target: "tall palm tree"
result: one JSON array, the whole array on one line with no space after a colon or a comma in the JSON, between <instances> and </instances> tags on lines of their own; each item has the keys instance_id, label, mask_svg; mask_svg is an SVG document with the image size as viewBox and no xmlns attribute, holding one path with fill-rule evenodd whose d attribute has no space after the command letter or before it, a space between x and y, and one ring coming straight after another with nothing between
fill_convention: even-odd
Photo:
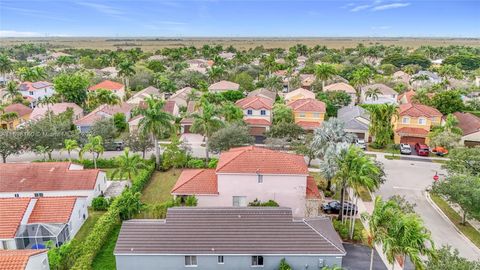
<instances>
[{"instance_id":1,"label":"tall palm tree","mask_svg":"<svg viewBox=\"0 0 480 270\"><path fill-rule=\"evenodd\" d=\"M375 87L376 88L369 88L365 93L366 98L371 98L373 101L378 100L379 96L381 93L380 89Z\"/></svg>"},{"instance_id":2,"label":"tall palm tree","mask_svg":"<svg viewBox=\"0 0 480 270\"><path fill-rule=\"evenodd\" d=\"M28 81L33 82L38 81L42 79L45 79L47 75L45 69L41 67L34 67L32 68L22 67L17 70L17 76L23 81Z\"/></svg>"},{"instance_id":3,"label":"tall palm tree","mask_svg":"<svg viewBox=\"0 0 480 270\"><path fill-rule=\"evenodd\" d=\"M20 91L19 91L17 82L16 82L12 80L8 82L4 91L3 98L7 98L11 100L12 101L17 97L21 95Z\"/></svg>"},{"instance_id":4,"label":"tall palm tree","mask_svg":"<svg viewBox=\"0 0 480 270\"><path fill-rule=\"evenodd\" d=\"M133 76L136 73L134 69L134 63L127 60L125 60L120 63L119 64L117 68L118 70L118 74L123 78L126 89L129 89L129 77Z\"/></svg>"},{"instance_id":5,"label":"tall palm tree","mask_svg":"<svg viewBox=\"0 0 480 270\"><path fill-rule=\"evenodd\" d=\"M337 74L337 72L335 68L336 67L331 64L323 63L316 66L315 71L316 78L321 81L322 81L322 90L323 90L325 86L325 82L330 79L335 75Z\"/></svg>"},{"instance_id":6,"label":"tall palm tree","mask_svg":"<svg viewBox=\"0 0 480 270\"><path fill-rule=\"evenodd\" d=\"M104 89L98 89L94 92L97 100L100 104L115 105L119 104L120 102L120 98L111 91Z\"/></svg>"},{"instance_id":7,"label":"tall palm tree","mask_svg":"<svg viewBox=\"0 0 480 270\"><path fill-rule=\"evenodd\" d=\"M13 64L6 54L1 54L0 57L0 73L2 76L4 81L6 81L6 74L11 72L13 69Z\"/></svg>"},{"instance_id":8,"label":"tall palm tree","mask_svg":"<svg viewBox=\"0 0 480 270\"><path fill-rule=\"evenodd\" d=\"M221 79L226 73L225 69L223 67L214 65L209 69L207 73L210 83L213 83Z\"/></svg>"},{"instance_id":9,"label":"tall palm tree","mask_svg":"<svg viewBox=\"0 0 480 270\"><path fill-rule=\"evenodd\" d=\"M192 114L194 120L191 129L193 132L198 133L203 135L205 139L206 163L208 163L209 157L209 152L208 141L212 134L221 128L224 124L219 117L219 112L217 108L212 104L205 100L203 100L201 104L201 112Z\"/></svg>"},{"instance_id":10,"label":"tall palm tree","mask_svg":"<svg viewBox=\"0 0 480 270\"><path fill-rule=\"evenodd\" d=\"M146 165L138 154L130 154L130 150L128 147L124 149L123 155L117 156L116 159L116 163L118 167L114 170L112 174L112 178L118 175L123 176L127 174L128 180L132 180L132 175L137 175L140 169L146 168Z\"/></svg>"},{"instance_id":11,"label":"tall palm tree","mask_svg":"<svg viewBox=\"0 0 480 270\"><path fill-rule=\"evenodd\" d=\"M392 104L371 104L367 105L362 105L366 110L370 112L370 121L369 132L373 137L376 144L380 147L384 147L390 144L392 140L393 135L393 131L392 118L397 116L397 106Z\"/></svg>"},{"instance_id":12,"label":"tall palm tree","mask_svg":"<svg viewBox=\"0 0 480 270\"><path fill-rule=\"evenodd\" d=\"M92 154L94 165L95 170L97 167L97 160L102 153L103 155L104 149L103 144L103 140L101 136L96 136L88 135L88 141L81 150L80 153L80 157L83 158L83 153L88 152Z\"/></svg>"},{"instance_id":13,"label":"tall palm tree","mask_svg":"<svg viewBox=\"0 0 480 270\"><path fill-rule=\"evenodd\" d=\"M68 154L69 159L70 163L72 161L71 154L72 151L78 151L79 149L79 147L77 141L73 139L65 139L64 144L64 150L66 150Z\"/></svg>"},{"instance_id":14,"label":"tall palm tree","mask_svg":"<svg viewBox=\"0 0 480 270\"><path fill-rule=\"evenodd\" d=\"M352 74L352 78L351 83L354 87L356 91L356 95L357 99L356 100L356 104L360 104L361 88L369 83L372 76L372 71L367 67L365 67L360 69L355 70Z\"/></svg>"},{"instance_id":15,"label":"tall palm tree","mask_svg":"<svg viewBox=\"0 0 480 270\"><path fill-rule=\"evenodd\" d=\"M173 116L163 110L165 102L157 98L153 97L149 97L145 99L146 107L140 107L138 111L143 117L139 123L139 130L145 135L150 135L154 141L155 152L157 168L159 169L161 164L160 161L160 147L158 143L158 138L167 132L170 133L175 129L172 123L174 119Z\"/></svg>"}]
</instances>

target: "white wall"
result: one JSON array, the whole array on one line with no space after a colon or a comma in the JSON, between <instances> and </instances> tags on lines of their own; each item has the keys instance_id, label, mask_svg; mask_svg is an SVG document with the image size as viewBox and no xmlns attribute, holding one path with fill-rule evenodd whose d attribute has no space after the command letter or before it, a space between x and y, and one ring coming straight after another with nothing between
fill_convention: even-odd
<instances>
[{"instance_id":1,"label":"white wall","mask_svg":"<svg viewBox=\"0 0 480 270\"><path fill-rule=\"evenodd\" d=\"M6 250L10 250L17 249L15 240L12 238L10 239L0 239L0 250L3 249L4 249L4 244Z\"/></svg>"},{"instance_id":2,"label":"white wall","mask_svg":"<svg viewBox=\"0 0 480 270\"><path fill-rule=\"evenodd\" d=\"M480 132L477 132L470 134L462 137L460 143L463 144L464 144L465 141L479 141L480 143Z\"/></svg>"},{"instance_id":3,"label":"white wall","mask_svg":"<svg viewBox=\"0 0 480 270\"><path fill-rule=\"evenodd\" d=\"M69 221L70 234L70 238L73 239L73 238L81 227L85 221L88 217L87 203L86 198L77 198Z\"/></svg>"},{"instance_id":4,"label":"white wall","mask_svg":"<svg viewBox=\"0 0 480 270\"><path fill-rule=\"evenodd\" d=\"M31 256L30 257L27 264L25 268L25 270L47 270L51 269L49 267L47 252L44 252L39 254Z\"/></svg>"}]
</instances>

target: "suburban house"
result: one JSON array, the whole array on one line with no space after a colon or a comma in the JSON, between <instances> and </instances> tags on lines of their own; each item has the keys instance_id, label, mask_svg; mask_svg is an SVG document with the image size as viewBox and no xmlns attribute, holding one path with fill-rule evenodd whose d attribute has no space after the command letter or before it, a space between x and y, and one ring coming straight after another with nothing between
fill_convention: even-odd
<instances>
[{"instance_id":1,"label":"suburban house","mask_svg":"<svg viewBox=\"0 0 480 270\"><path fill-rule=\"evenodd\" d=\"M277 96L276 92L263 88L259 88L248 93L248 97L260 96L261 97L268 98L274 101L276 100L276 96Z\"/></svg>"},{"instance_id":2,"label":"suburban house","mask_svg":"<svg viewBox=\"0 0 480 270\"><path fill-rule=\"evenodd\" d=\"M316 79L316 76L313 74L300 74L299 77L300 75L301 84L301 88L303 88L309 90L310 90L311 86Z\"/></svg>"},{"instance_id":3,"label":"suburban house","mask_svg":"<svg viewBox=\"0 0 480 270\"><path fill-rule=\"evenodd\" d=\"M0 221L0 248L7 249L45 249L47 241L52 241L55 246L59 246L74 237L84 223L88 216L86 197L66 196L68 197L45 197L23 198L18 197L10 198L0 198L0 207L2 218Z\"/></svg>"},{"instance_id":4,"label":"suburban house","mask_svg":"<svg viewBox=\"0 0 480 270\"><path fill-rule=\"evenodd\" d=\"M198 207L228 207L232 206L239 207L245 207L256 199L262 201L274 200L281 206L292 208L294 217L317 216L321 200L321 195L313 178L309 173L303 156L252 146L246 146L232 149L226 152L221 153L216 169L189 169L182 172L171 192L176 197L183 197L193 195L198 199Z\"/></svg>"},{"instance_id":5,"label":"suburban house","mask_svg":"<svg viewBox=\"0 0 480 270\"><path fill-rule=\"evenodd\" d=\"M164 93L161 93L160 90L152 86L150 86L136 93L128 100L126 102L130 104L138 105L145 101L146 98L153 98L153 97L165 100L165 96Z\"/></svg>"},{"instance_id":6,"label":"suburban house","mask_svg":"<svg viewBox=\"0 0 480 270\"><path fill-rule=\"evenodd\" d=\"M241 99L236 102L236 105L243 110L244 114L243 121L249 126L250 134L256 138L257 142L263 141L265 137L264 133L269 130L272 122L272 110L274 101L269 98L258 96L254 96L252 97L248 97Z\"/></svg>"},{"instance_id":7,"label":"suburban house","mask_svg":"<svg viewBox=\"0 0 480 270\"><path fill-rule=\"evenodd\" d=\"M119 97L122 102L125 96L125 85L124 85L120 83L108 80L103 81L88 88L89 91L94 91L100 89L104 89L112 92L117 96Z\"/></svg>"},{"instance_id":8,"label":"suburban house","mask_svg":"<svg viewBox=\"0 0 480 270\"><path fill-rule=\"evenodd\" d=\"M168 98L168 100L174 100L178 107L187 107L189 99L192 94L193 88L189 87L185 87L176 91L175 93ZM197 92L196 95L198 96L201 94Z\"/></svg>"},{"instance_id":9,"label":"suburban house","mask_svg":"<svg viewBox=\"0 0 480 270\"><path fill-rule=\"evenodd\" d=\"M187 107L186 113L186 117L182 118L182 119L180 122L181 130L181 134L188 133L190 133L190 129L193 124L194 120L191 116L192 114L196 112L200 113L201 108L197 108L197 104L198 105L196 101L189 101Z\"/></svg>"},{"instance_id":10,"label":"suburban house","mask_svg":"<svg viewBox=\"0 0 480 270\"><path fill-rule=\"evenodd\" d=\"M408 86L410 84L411 76L403 71L398 71L394 73L393 74L392 76L394 81L403 83Z\"/></svg>"},{"instance_id":11,"label":"suburban house","mask_svg":"<svg viewBox=\"0 0 480 270\"><path fill-rule=\"evenodd\" d=\"M231 90L239 90L239 84L232 82L223 80L216 83L210 85L208 88L209 91L212 92L216 93L223 92Z\"/></svg>"},{"instance_id":12,"label":"suburban house","mask_svg":"<svg viewBox=\"0 0 480 270\"><path fill-rule=\"evenodd\" d=\"M299 99L315 99L315 93L314 93L311 91L303 88L299 88L297 89L292 91L285 94L284 98L287 103L292 102Z\"/></svg>"},{"instance_id":13,"label":"suburban house","mask_svg":"<svg viewBox=\"0 0 480 270\"><path fill-rule=\"evenodd\" d=\"M0 127L3 129L12 130L16 129L19 125L26 123L29 119L32 112L32 109L24 105L19 103L9 105L3 109L3 113L1 110L0 112L0 116L3 114L12 114L11 118L6 116L4 120L0 120ZM14 113L15 115L14 117L13 115Z\"/></svg>"},{"instance_id":14,"label":"suburban house","mask_svg":"<svg viewBox=\"0 0 480 270\"><path fill-rule=\"evenodd\" d=\"M117 77L118 75L118 71L116 67L106 67L99 70L100 75L104 78L111 78L113 79Z\"/></svg>"},{"instance_id":15,"label":"suburban house","mask_svg":"<svg viewBox=\"0 0 480 270\"><path fill-rule=\"evenodd\" d=\"M295 123L304 129L308 131L312 131L317 128L320 127L325 118L326 106L324 102L314 99L309 98L305 99L298 99L287 104L292 110L294 114L294 119Z\"/></svg>"},{"instance_id":16,"label":"suburban house","mask_svg":"<svg viewBox=\"0 0 480 270\"><path fill-rule=\"evenodd\" d=\"M413 101L413 97L414 97L416 93L415 91L411 89L411 90L408 91L403 93L398 96L398 103L401 104L412 103Z\"/></svg>"},{"instance_id":17,"label":"suburban house","mask_svg":"<svg viewBox=\"0 0 480 270\"><path fill-rule=\"evenodd\" d=\"M480 146L480 118L470 113L456 112L452 114L457 118L458 122L458 126L463 132L463 134L460 143L468 147Z\"/></svg>"},{"instance_id":18,"label":"suburban house","mask_svg":"<svg viewBox=\"0 0 480 270\"><path fill-rule=\"evenodd\" d=\"M50 270L48 258L46 249L26 250L0 250L0 269L5 270Z\"/></svg>"},{"instance_id":19,"label":"suburban house","mask_svg":"<svg viewBox=\"0 0 480 270\"><path fill-rule=\"evenodd\" d=\"M399 105L398 112L398 116L393 116L392 121L394 132L394 140L395 144L404 143L411 144L420 143L424 143L428 144L428 134L433 126L441 124L442 114L435 108L421 104L413 103Z\"/></svg>"},{"instance_id":20,"label":"suburban house","mask_svg":"<svg viewBox=\"0 0 480 270\"><path fill-rule=\"evenodd\" d=\"M372 84L362 87L361 98L362 102L366 104L392 104L397 105L398 93L390 87L384 84L376 83L378 84ZM368 96L369 91L375 91L379 91L373 96Z\"/></svg>"},{"instance_id":21,"label":"suburban house","mask_svg":"<svg viewBox=\"0 0 480 270\"><path fill-rule=\"evenodd\" d=\"M337 117L342 123L343 121L345 131L356 135L358 139L364 139L365 141L369 141L369 137L370 115L366 110L359 106L345 106L347 107L340 108L337 113Z\"/></svg>"},{"instance_id":22,"label":"suburban house","mask_svg":"<svg viewBox=\"0 0 480 270\"><path fill-rule=\"evenodd\" d=\"M74 121L78 120L83 117L83 110L81 107L74 103L62 102L64 103L56 103L48 105L41 104L34 108L29 118L31 120L36 120L44 118L47 114L48 110L49 111L55 115L57 115L66 112L70 108L73 112L73 119Z\"/></svg>"},{"instance_id":23,"label":"suburban house","mask_svg":"<svg viewBox=\"0 0 480 270\"><path fill-rule=\"evenodd\" d=\"M137 269L148 270L178 270L190 267L203 270L238 269L247 269L256 268L268 270L277 270L281 260L285 259L292 269L321 269L326 266L333 267L342 265L342 260L346 253L341 240L328 217L319 217L300 219L293 218L291 209L282 207L208 208L186 207L174 207L167 210L166 220L131 220L123 222L114 252L117 270Z\"/></svg>"},{"instance_id":24,"label":"suburban house","mask_svg":"<svg viewBox=\"0 0 480 270\"><path fill-rule=\"evenodd\" d=\"M1 179L0 184L0 198L21 198L25 197L29 198L40 197L77 196L86 197L87 206L90 206L92 199L99 196L106 190L106 172L96 169L84 169L82 165L75 164L68 162L42 162L40 163L6 163L0 164Z\"/></svg>"},{"instance_id":25,"label":"suburban house","mask_svg":"<svg viewBox=\"0 0 480 270\"><path fill-rule=\"evenodd\" d=\"M176 103L172 100L168 100L165 104L162 110L170 114L174 117L180 116L179 115L179 108ZM130 131L137 130L139 126L141 119L143 119L143 115L138 115L128 120L129 129Z\"/></svg>"},{"instance_id":26,"label":"suburban house","mask_svg":"<svg viewBox=\"0 0 480 270\"><path fill-rule=\"evenodd\" d=\"M419 89L419 88L431 86L435 84L441 83L442 81L441 77L436 74L436 73L429 71L419 71L418 73L412 76L411 81L411 86L415 89Z\"/></svg>"},{"instance_id":27,"label":"suburban house","mask_svg":"<svg viewBox=\"0 0 480 270\"><path fill-rule=\"evenodd\" d=\"M218 54L218 56L226 60L230 60L235 59L233 58L237 55L235 53L229 52L222 52Z\"/></svg>"},{"instance_id":28,"label":"suburban house","mask_svg":"<svg viewBox=\"0 0 480 270\"><path fill-rule=\"evenodd\" d=\"M83 117L73 122L82 133L88 132L95 122L101 119L108 118L112 118L116 113L124 114L127 122L130 120L131 116L132 109L134 108L134 105L127 103L123 103L118 105L107 105L105 104L101 105L91 112Z\"/></svg>"},{"instance_id":29,"label":"suburban house","mask_svg":"<svg viewBox=\"0 0 480 270\"><path fill-rule=\"evenodd\" d=\"M354 104L357 97L355 88L349 84L344 82L337 82L339 83L335 83L327 85L323 88L324 93L325 92L340 91L342 91L348 94L351 98L351 103Z\"/></svg>"},{"instance_id":30,"label":"suburban house","mask_svg":"<svg viewBox=\"0 0 480 270\"><path fill-rule=\"evenodd\" d=\"M52 83L44 81L39 81L37 82L23 82L20 84L18 89L22 96L30 102L30 107L33 108L37 106L39 101L40 100L45 97L50 97L55 93L54 88Z\"/></svg>"}]
</instances>

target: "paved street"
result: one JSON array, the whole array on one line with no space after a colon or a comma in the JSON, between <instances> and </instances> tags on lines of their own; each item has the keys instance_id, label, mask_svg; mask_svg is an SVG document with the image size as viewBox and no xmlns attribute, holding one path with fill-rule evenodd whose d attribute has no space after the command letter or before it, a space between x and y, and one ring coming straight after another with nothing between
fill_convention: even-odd
<instances>
[{"instance_id":1,"label":"paved street","mask_svg":"<svg viewBox=\"0 0 480 270\"><path fill-rule=\"evenodd\" d=\"M432 233L433 239L437 246L446 245L450 245L459 250L461 256L474 260L480 259L480 250L460 235L454 226L435 210L427 200L425 190L432 182L433 175L438 171L439 174L444 173L441 168L441 164L422 161L398 160L391 160L381 159L385 166L385 170L387 174L387 180L376 194L386 198L396 194L405 196L408 201L416 204L415 210L423 219L427 227Z\"/></svg>"}]
</instances>

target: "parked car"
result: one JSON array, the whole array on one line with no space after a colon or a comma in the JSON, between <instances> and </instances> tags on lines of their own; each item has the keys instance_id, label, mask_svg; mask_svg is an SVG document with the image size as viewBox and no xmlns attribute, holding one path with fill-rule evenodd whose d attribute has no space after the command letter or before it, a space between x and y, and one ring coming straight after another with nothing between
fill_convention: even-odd
<instances>
[{"instance_id":1,"label":"parked car","mask_svg":"<svg viewBox=\"0 0 480 270\"><path fill-rule=\"evenodd\" d=\"M361 149L366 150L367 146L365 140L361 139L357 139L355 143L355 145Z\"/></svg>"},{"instance_id":2,"label":"parked car","mask_svg":"<svg viewBox=\"0 0 480 270\"><path fill-rule=\"evenodd\" d=\"M106 151L122 151L124 148L124 143L121 141L116 141L114 142L109 142L105 143L104 147Z\"/></svg>"},{"instance_id":3,"label":"parked car","mask_svg":"<svg viewBox=\"0 0 480 270\"><path fill-rule=\"evenodd\" d=\"M330 201L332 202L325 203L322 205L322 209L324 213L331 214L339 214L341 210L341 203L338 201ZM344 215L351 215L352 212L355 216L357 214L358 210L356 205L352 203L348 202L344 202Z\"/></svg>"},{"instance_id":4,"label":"parked car","mask_svg":"<svg viewBox=\"0 0 480 270\"><path fill-rule=\"evenodd\" d=\"M434 148L430 151L433 153L437 155L438 156L443 156L447 154L448 154L448 150L442 147L438 147L438 146Z\"/></svg>"},{"instance_id":5,"label":"parked car","mask_svg":"<svg viewBox=\"0 0 480 270\"><path fill-rule=\"evenodd\" d=\"M409 144L405 144L403 143L401 144L400 145L400 152L401 154L410 155L412 152L411 146Z\"/></svg>"},{"instance_id":6,"label":"parked car","mask_svg":"<svg viewBox=\"0 0 480 270\"><path fill-rule=\"evenodd\" d=\"M416 143L415 145L415 149L417 153L417 155L422 156L429 156L429 148L428 146L424 144Z\"/></svg>"}]
</instances>

